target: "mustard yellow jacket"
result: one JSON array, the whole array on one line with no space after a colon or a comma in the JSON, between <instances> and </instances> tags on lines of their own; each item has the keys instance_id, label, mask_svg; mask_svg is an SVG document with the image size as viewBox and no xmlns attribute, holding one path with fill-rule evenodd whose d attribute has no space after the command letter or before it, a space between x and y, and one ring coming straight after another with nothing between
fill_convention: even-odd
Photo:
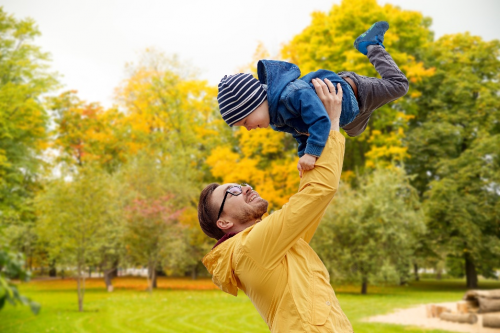
<instances>
[{"instance_id":1,"label":"mustard yellow jacket","mask_svg":"<svg viewBox=\"0 0 500 333\"><path fill-rule=\"evenodd\" d=\"M238 289L244 290L272 332L352 332L352 326L341 308L329 281L329 275L323 263L309 244L327 207L337 191L343 162L345 139L338 131L331 131L325 147L313 170L305 173L301 180L298 193L292 196L287 204L260 222L248 228L217 246L202 259L204 264L213 277L213 282L222 290L236 297Z\"/></svg>"}]
</instances>

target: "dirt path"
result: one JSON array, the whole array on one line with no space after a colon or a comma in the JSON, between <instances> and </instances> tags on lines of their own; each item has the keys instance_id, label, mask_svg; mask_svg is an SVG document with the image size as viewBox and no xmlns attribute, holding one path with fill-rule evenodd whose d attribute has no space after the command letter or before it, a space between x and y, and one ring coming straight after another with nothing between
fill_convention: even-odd
<instances>
[{"instance_id":1,"label":"dirt path","mask_svg":"<svg viewBox=\"0 0 500 333\"><path fill-rule=\"evenodd\" d=\"M368 318L364 321L371 322L389 323L403 325L409 325L432 329L438 329L455 332L486 333L500 333L500 329L486 328L482 328L482 315L478 314L478 321L475 325L454 323L441 320L438 318L426 318L426 305L423 304L413 308L397 310L393 313L385 315L380 315ZM456 305L455 301L450 303L439 303L435 305L445 306L451 310L456 310Z\"/></svg>"}]
</instances>

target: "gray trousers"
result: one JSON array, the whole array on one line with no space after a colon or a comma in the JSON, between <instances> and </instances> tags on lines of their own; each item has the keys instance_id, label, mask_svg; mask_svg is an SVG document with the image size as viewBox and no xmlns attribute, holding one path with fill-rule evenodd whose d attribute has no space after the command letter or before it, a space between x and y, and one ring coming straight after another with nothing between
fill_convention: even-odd
<instances>
[{"instance_id":1,"label":"gray trousers","mask_svg":"<svg viewBox=\"0 0 500 333\"><path fill-rule=\"evenodd\" d=\"M374 110L405 95L409 87L409 83L406 77L401 71L387 51L381 46L377 45L369 48L367 55L370 61L382 78L381 79L359 75L353 72L344 71L337 74L342 77L349 77L355 82L358 92L358 103L360 112L354 120L343 128L348 135L352 137L360 135L365 129Z\"/></svg>"}]
</instances>

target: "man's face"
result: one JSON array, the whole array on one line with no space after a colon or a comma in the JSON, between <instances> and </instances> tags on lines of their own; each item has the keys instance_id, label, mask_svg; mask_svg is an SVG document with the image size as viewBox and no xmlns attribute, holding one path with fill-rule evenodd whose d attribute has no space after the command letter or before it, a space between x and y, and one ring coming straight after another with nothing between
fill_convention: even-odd
<instances>
[{"instance_id":1,"label":"man's face","mask_svg":"<svg viewBox=\"0 0 500 333\"><path fill-rule=\"evenodd\" d=\"M260 128L267 128L270 123L270 118L268 105L267 98L262 104L245 118L235 123L233 126L242 126L249 130Z\"/></svg>"},{"instance_id":2,"label":"man's face","mask_svg":"<svg viewBox=\"0 0 500 333\"><path fill-rule=\"evenodd\" d=\"M249 186L242 186L242 193L236 196L228 193L219 219L227 219L236 224L249 226L259 219L267 212L268 202L260 197L258 193ZM224 198L227 189L238 184L232 183L224 184L216 188L213 193L212 198L214 204L217 208L219 210Z\"/></svg>"}]
</instances>

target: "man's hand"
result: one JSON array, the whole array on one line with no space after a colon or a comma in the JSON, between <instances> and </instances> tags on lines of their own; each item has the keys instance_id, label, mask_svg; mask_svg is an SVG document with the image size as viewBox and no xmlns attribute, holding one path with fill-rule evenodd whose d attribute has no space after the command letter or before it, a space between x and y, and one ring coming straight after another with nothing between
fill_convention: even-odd
<instances>
[{"instance_id":1,"label":"man's hand","mask_svg":"<svg viewBox=\"0 0 500 333\"><path fill-rule=\"evenodd\" d=\"M330 80L326 79L323 81L319 79L313 79L312 82L315 88L317 94L320 99L324 105L327 111L331 121L331 130L339 130L339 120L341 112L343 92L340 83L337 84L337 93L333 84Z\"/></svg>"},{"instance_id":2,"label":"man's hand","mask_svg":"<svg viewBox=\"0 0 500 333\"><path fill-rule=\"evenodd\" d=\"M313 156L314 155L305 154L300 158L297 167L298 171L299 169L299 175L301 179L304 171L312 170L314 167L317 157Z\"/></svg>"}]
</instances>

